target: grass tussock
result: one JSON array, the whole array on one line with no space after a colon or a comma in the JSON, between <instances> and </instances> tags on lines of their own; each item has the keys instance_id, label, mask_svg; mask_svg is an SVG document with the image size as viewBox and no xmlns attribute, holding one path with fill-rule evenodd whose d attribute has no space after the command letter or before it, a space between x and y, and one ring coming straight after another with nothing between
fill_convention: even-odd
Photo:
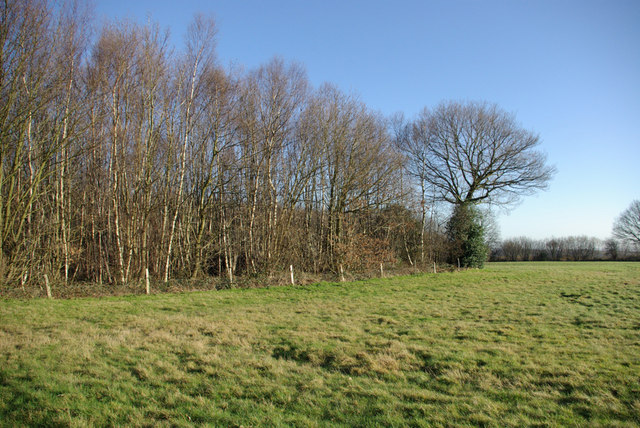
<instances>
[{"instance_id":1,"label":"grass tussock","mask_svg":"<svg viewBox=\"0 0 640 428\"><path fill-rule=\"evenodd\" d=\"M640 265L631 263L531 263L527 264L490 264L485 270L381 279L344 284L331 283L304 286L74 300L2 300L0 309L0 425L90 426L94 425L167 426L213 425L218 426L369 426L373 425L412 426L638 426L640 416Z\"/></svg>"}]
</instances>

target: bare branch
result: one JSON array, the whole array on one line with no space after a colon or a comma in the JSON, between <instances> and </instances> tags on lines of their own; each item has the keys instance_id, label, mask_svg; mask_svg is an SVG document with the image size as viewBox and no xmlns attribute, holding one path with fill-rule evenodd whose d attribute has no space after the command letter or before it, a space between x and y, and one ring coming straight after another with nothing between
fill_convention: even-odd
<instances>
[{"instance_id":1,"label":"bare branch","mask_svg":"<svg viewBox=\"0 0 640 428\"><path fill-rule=\"evenodd\" d=\"M527 194L546 188L555 171L553 167L546 165L546 156L535 149L539 142L539 136L519 127L513 116L503 111L496 106L483 103L462 103L450 102L441 104L432 112L425 109L411 126L411 131L406 134L404 148L408 156L414 159L414 174L419 175L437 189L440 199L451 203L478 202L483 201L501 204L508 204Z\"/></svg>"},{"instance_id":2,"label":"bare branch","mask_svg":"<svg viewBox=\"0 0 640 428\"><path fill-rule=\"evenodd\" d=\"M613 232L614 236L624 241L640 246L640 200L634 200L629 207L624 211L621 214L614 223Z\"/></svg>"}]
</instances>

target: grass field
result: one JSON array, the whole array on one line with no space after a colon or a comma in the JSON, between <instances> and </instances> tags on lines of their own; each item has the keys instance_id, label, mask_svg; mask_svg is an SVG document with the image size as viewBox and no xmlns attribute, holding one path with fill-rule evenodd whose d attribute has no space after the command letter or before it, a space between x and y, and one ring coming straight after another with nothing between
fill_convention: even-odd
<instances>
[{"instance_id":1,"label":"grass field","mask_svg":"<svg viewBox=\"0 0 640 428\"><path fill-rule=\"evenodd\" d=\"M219 426L640 426L640 263L490 263L486 269L338 284L95 299L0 301L0 425L89 426L93 425L168 426L212 425Z\"/></svg>"}]
</instances>

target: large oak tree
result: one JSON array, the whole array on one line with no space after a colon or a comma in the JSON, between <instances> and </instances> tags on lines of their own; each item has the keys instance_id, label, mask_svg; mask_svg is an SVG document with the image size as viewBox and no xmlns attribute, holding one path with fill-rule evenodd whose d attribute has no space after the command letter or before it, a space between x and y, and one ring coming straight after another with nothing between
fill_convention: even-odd
<instances>
[{"instance_id":1,"label":"large oak tree","mask_svg":"<svg viewBox=\"0 0 640 428\"><path fill-rule=\"evenodd\" d=\"M424 109L416 120L404 127L399 134L401 147L409 159L409 172L419 180L421 189L428 187L433 188L434 198L453 204L454 208L449 224L449 232L451 247L450 262L464 265L481 267L485 250L476 245L470 246L478 249L477 255L462 250L470 245L469 231L479 229L479 236L483 235L477 216L459 214L474 211L471 206L483 202L504 205L514 202L522 196L546 188L556 169L546 164L546 156L536 148L540 141L538 135L521 127L512 115L493 104L473 102L450 102L440 104L432 111Z\"/></svg>"},{"instance_id":2,"label":"large oak tree","mask_svg":"<svg viewBox=\"0 0 640 428\"><path fill-rule=\"evenodd\" d=\"M485 202L501 204L512 202L533 191L546 188L555 171L553 167L546 164L546 156L536 148L540 142L538 135L521 127L517 122L514 115L504 111L494 104L471 102L466 103L450 102L441 104L432 111L424 109L405 134L404 149L420 168L416 168L426 181L435 187L437 196L442 200L455 204Z\"/></svg>"}]
</instances>

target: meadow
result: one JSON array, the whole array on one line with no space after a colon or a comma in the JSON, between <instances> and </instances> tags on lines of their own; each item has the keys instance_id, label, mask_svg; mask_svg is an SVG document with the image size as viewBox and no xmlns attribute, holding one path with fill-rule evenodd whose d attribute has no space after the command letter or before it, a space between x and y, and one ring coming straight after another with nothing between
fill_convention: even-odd
<instances>
[{"instance_id":1,"label":"meadow","mask_svg":"<svg viewBox=\"0 0 640 428\"><path fill-rule=\"evenodd\" d=\"M66 300L0 300L0 426L393 426L640 426L640 263L490 263L485 269L316 285Z\"/></svg>"}]
</instances>

